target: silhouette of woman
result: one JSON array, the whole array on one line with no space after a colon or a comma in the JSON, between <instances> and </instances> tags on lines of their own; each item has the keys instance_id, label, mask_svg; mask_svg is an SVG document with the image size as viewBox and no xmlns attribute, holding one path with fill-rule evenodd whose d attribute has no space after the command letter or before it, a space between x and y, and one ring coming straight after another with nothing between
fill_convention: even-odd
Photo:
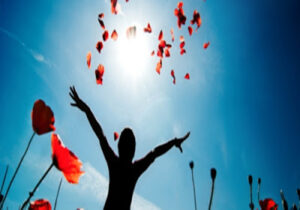
<instances>
[{"instance_id":1,"label":"silhouette of woman","mask_svg":"<svg viewBox=\"0 0 300 210\"><path fill-rule=\"evenodd\" d=\"M100 145L107 163L109 171L109 187L108 194L104 208L104 210L130 210L130 207L135 186L138 179L143 173L154 161L158 157L164 154L174 146L178 148L182 153L181 143L189 137L190 133L189 131L183 138L175 138L149 152L144 158L132 162L135 151L135 137L132 130L129 128L125 128L121 133L118 145L119 156L117 156L109 145L107 140L100 125L97 121L87 104L80 99L76 91L74 86L70 88L70 95L75 103L71 103L71 105L77 107L85 113L91 126L99 140Z\"/></svg>"}]
</instances>

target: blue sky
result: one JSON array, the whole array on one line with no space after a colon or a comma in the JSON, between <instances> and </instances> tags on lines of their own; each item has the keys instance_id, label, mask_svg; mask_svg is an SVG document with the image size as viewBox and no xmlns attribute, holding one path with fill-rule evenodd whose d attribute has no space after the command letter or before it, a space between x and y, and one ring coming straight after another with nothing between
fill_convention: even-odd
<instances>
[{"instance_id":1,"label":"blue sky","mask_svg":"<svg viewBox=\"0 0 300 210\"><path fill-rule=\"evenodd\" d=\"M0 178L5 170L6 164L10 165L9 178L32 133L30 114L34 101L40 98L50 105L55 115L57 132L67 146L82 160L86 174L81 179L79 185L63 184L57 209L74 209L81 207L88 209L96 209L103 206L107 187L108 171L96 138L83 114L69 105L68 87L74 84L80 96L88 103L102 125L106 135L116 152L117 144L113 140L113 133L129 126L134 130L137 141L136 158L140 158L158 144L191 131L191 136L183 145L183 155L174 149L156 161L141 178L136 187L136 197L133 204L135 209L193 209L193 200L191 176L188 164L190 160L195 160L195 177L198 205L201 210L208 207L211 181L209 171L212 166L218 170L213 209L247 209L249 202L248 174L253 174L255 180L262 178L261 198L271 197L280 202L279 190L283 189L289 203L297 202L296 190L300 184L299 147L300 114L299 81L300 33L299 0L279 1L241 1L233 0L217 2L211 1L184 1L184 9L189 21L195 8L200 12L203 24L197 33L189 38L186 27L178 31L173 11L178 1L121 1L122 14L115 16L110 14L110 1L81 0L69 1L45 0L14 1L0 0L1 85L1 119ZM105 12L105 24L110 31L116 28L121 37L129 26L138 25L138 34L145 44L142 49L151 51L157 47L157 35L162 28L168 41L170 41L169 29L173 26L177 40L179 35L185 35L187 55L180 56L176 45L172 49L170 59L164 60L161 76L154 71L158 59L146 55L137 60L138 69L123 59L125 55L121 42L107 41L101 55L96 52L95 45L103 33L97 21L97 14ZM8 197L7 206L15 210L24 199L51 162L50 133L42 136L36 136ZM61 173L54 169L39 189L34 198L48 198L53 204ZM101 62L105 67L104 86L95 85L94 70ZM87 70L85 58L88 51L92 52L92 70ZM149 21L153 29L153 34L144 34L141 30ZM170 72L174 68L178 83L173 86ZM182 79L187 71L192 76L190 81ZM212 44L204 51L202 46L207 40Z\"/></svg>"}]
</instances>

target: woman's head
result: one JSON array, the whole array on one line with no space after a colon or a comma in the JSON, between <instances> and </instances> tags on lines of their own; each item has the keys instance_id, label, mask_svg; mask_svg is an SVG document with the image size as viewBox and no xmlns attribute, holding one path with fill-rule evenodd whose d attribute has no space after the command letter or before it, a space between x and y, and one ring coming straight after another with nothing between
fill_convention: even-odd
<instances>
[{"instance_id":1,"label":"woman's head","mask_svg":"<svg viewBox=\"0 0 300 210\"><path fill-rule=\"evenodd\" d=\"M119 155L120 159L125 161L129 161L131 162L134 156L135 152L135 145L136 147L135 137L133 131L129 128L125 128L121 133L118 145Z\"/></svg>"}]
</instances>

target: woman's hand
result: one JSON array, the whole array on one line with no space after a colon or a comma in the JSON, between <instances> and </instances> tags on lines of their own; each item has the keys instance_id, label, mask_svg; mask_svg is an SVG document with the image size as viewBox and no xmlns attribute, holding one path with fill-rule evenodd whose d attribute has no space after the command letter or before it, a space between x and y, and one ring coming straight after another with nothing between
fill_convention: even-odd
<instances>
[{"instance_id":1,"label":"woman's hand","mask_svg":"<svg viewBox=\"0 0 300 210\"><path fill-rule=\"evenodd\" d=\"M181 145L183 141L184 141L189 137L190 133L189 131L186 135L180 138L175 138L175 145L182 153L183 151Z\"/></svg>"},{"instance_id":2,"label":"woman's hand","mask_svg":"<svg viewBox=\"0 0 300 210\"><path fill-rule=\"evenodd\" d=\"M74 86L72 87L70 87L70 94L69 92L70 97L74 100L75 103L71 103L71 107L72 106L78 107L81 111L85 111L84 112L88 110L89 108L79 97Z\"/></svg>"}]
</instances>

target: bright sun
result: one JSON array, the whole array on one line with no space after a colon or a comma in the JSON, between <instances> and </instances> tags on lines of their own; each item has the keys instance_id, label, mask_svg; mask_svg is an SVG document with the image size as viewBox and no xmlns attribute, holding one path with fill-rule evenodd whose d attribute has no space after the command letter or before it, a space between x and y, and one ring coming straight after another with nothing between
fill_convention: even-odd
<instances>
[{"instance_id":1,"label":"bright sun","mask_svg":"<svg viewBox=\"0 0 300 210\"><path fill-rule=\"evenodd\" d=\"M147 38L144 33L140 32L142 28L137 26L136 35L135 37L128 39L126 35L126 33L121 34L118 40L118 54L119 66L120 64L122 70L125 71L127 75L134 79L136 79L142 77L146 67L148 61L150 56L151 50L150 50Z\"/></svg>"}]
</instances>

